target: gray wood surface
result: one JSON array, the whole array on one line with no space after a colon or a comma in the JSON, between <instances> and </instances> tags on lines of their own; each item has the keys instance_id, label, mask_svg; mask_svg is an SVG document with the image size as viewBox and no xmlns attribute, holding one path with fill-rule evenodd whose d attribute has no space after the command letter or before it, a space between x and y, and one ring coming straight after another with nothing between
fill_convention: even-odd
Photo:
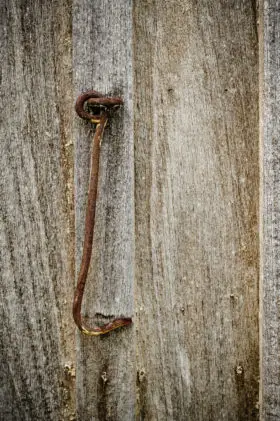
<instances>
[{"instance_id":1,"label":"gray wood surface","mask_svg":"<svg viewBox=\"0 0 280 421\"><path fill-rule=\"evenodd\" d=\"M280 245L279 241L280 189L280 167L279 163L280 153L280 127L279 123L280 107L280 60L280 1L264 1L261 16L260 66L261 70L260 86L261 94L261 160L261 219L261 286L260 301L261 323L261 421L273 421L280 420L280 362L279 358L280 352L279 330L280 326L279 303L280 279Z\"/></svg>"},{"instance_id":2,"label":"gray wood surface","mask_svg":"<svg viewBox=\"0 0 280 421\"><path fill-rule=\"evenodd\" d=\"M138 420L241 421L256 420L258 416L258 213L258 55L256 20L254 2L246 1L149 1L135 1L134 19L135 123L135 182L136 266L135 295L136 299Z\"/></svg>"},{"instance_id":3,"label":"gray wood surface","mask_svg":"<svg viewBox=\"0 0 280 421\"><path fill-rule=\"evenodd\" d=\"M1 88L1 138L0 217L1 318L0 419L5 421L40 420L73 420L75 416L74 399L74 329L71 317L73 291L74 253L73 192L72 131L73 107L71 68L71 1L7 1L1 0L1 33L0 37L2 81Z\"/></svg>"},{"instance_id":4,"label":"gray wood surface","mask_svg":"<svg viewBox=\"0 0 280 421\"><path fill-rule=\"evenodd\" d=\"M75 0L73 11L73 66L75 93L93 89L105 94L123 96L124 106L114 114L105 130L104 139L102 143L99 189L92 263L87 282L83 311L89 324L95 322L103 323L108 321L109 316L132 316L134 304L133 288L134 274L134 250L133 135L132 66L132 2L127 0L115 2L108 0ZM131 327L118 330L106 336L94 338L77 334L77 412L79 420L104 420L121 421L133 419L135 410L135 386L136 382L134 332ZM75 176L76 238L77 271L79 269L83 240L85 209L88 184L90 159L90 147L94 131L92 125L77 117L74 124L75 150Z\"/></svg>"},{"instance_id":5,"label":"gray wood surface","mask_svg":"<svg viewBox=\"0 0 280 421\"><path fill-rule=\"evenodd\" d=\"M258 237L259 166L258 159L258 55L255 1L138 0L87 0L61 1L1 0L1 14L2 100L0 204L1 329L0 420L158 421L254 421L258 419L259 350L258 345L258 280L259 266ZM263 208L268 215L264 222L264 320L272 324L263 331L264 412L270 421L277 419L278 361L274 361L277 351L277 305L271 296L277 291L277 150L277 128L271 126L277 115L277 94L273 96L278 80L274 73L277 68L277 5L266 3L267 46L265 52L264 163L266 167ZM71 310L74 288L74 272L78 273L82 249L93 127L73 114L74 100L80 92L95 89L108 95L121 95L125 102L106 128L102 150L94 252L86 289L83 311L88 322L107 322L109 316L133 316L134 325L99 338L83 337L74 327Z\"/></svg>"}]
</instances>

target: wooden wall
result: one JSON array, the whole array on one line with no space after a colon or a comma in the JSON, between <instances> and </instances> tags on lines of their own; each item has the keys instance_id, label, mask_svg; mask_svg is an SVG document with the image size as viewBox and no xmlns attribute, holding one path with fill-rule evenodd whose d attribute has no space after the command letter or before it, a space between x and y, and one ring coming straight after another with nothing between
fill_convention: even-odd
<instances>
[{"instance_id":1,"label":"wooden wall","mask_svg":"<svg viewBox=\"0 0 280 421\"><path fill-rule=\"evenodd\" d=\"M255 12L251 2L199 1L173 1L164 3L160 1L138 1L134 11L135 36L134 40L135 54L134 70L135 78L135 147L136 287L137 367L141 373L138 385L140 419L163 420L257 420L258 384L258 104L258 50Z\"/></svg>"},{"instance_id":2,"label":"wooden wall","mask_svg":"<svg viewBox=\"0 0 280 421\"><path fill-rule=\"evenodd\" d=\"M1 175L0 179L1 239L0 251L1 283L1 324L0 419L5 421L28 420L69 420L75 416L74 391L75 349L73 337L75 331L71 318L71 311L74 282L73 166L73 140L72 136L73 104L71 49L71 1L59 1L1 1L1 64L2 74L1 97Z\"/></svg>"},{"instance_id":3,"label":"wooden wall","mask_svg":"<svg viewBox=\"0 0 280 421\"><path fill-rule=\"evenodd\" d=\"M107 322L110 315L132 317L134 310L134 200L133 157L133 120L132 49L132 2L125 0L114 2L107 0L94 2L94 8L91 0L76 1L73 6L73 70L75 93L79 94L82 90L94 89L100 92L124 97L124 105L109 122L102 145L98 200L92 269L89 274L85 294L85 311L89 324L98 321L103 324ZM107 336L95 338L77 335L77 411L79 420L131 420L135 411L135 386L136 382L135 363L135 329L128 328L113 332ZM93 132L91 125L75 117L74 135L76 143L75 152L75 161L76 253L78 266L81 255L83 239L85 208L89 174L90 148ZM96 312L99 316L96 321Z\"/></svg>"},{"instance_id":4,"label":"wooden wall","mask_svg":"<svg viewBox=\"0 0 280 421\"><path fill-rule=\"evenodd\" d=\"M1 321L0 420L159 421L254 421L259 419L259 365L261 369L262 420L279 420L278 366L277 235L278 144L277 111L279 1L265 1L261 9L260 44L258 40L257 3L247 0L210 1L176 0L119 0L62 0L1 0L1 14L2 100L0 204ZM124 105L114 116L106 130L103 144L94 252L86 290L83 312L89 321L106 321L110 315L133 316L133 326L100 338L82 337L75 329L71 313L72 298L82 250L91 143L94 128L74 115L74 102L79 92L91 89L124 97ZM259 89L262 106L261 177L259 181ZM262 313L261 330L261 362L259 358L259 309ZM261 301L259 306L259 261L261 265ZM259 44L261 53L261 75L259 87ZM261 188L261 217L258 216L260 184Z\"/></svg>"},{"instance_id":5,"label":"wooden wall","mask_svg":"<svg viewBox=\"0 0 280 421\"><path fill-rule=\"evenodd\" d=\"M279 124L280 102L279 96L280 76L279 46L280 42L280 1L264 1L261 9L260 46L260 100L261 107L260 118L260 162L261 184L260 218L261 250L261 273L260 310L261 317L260 321L261 333L260 351L261 355L261 381L260 385L261 413L261 419L265 421L277 421L280 417L280 308L280 250L279 246L280 206L279 202L280 182L279 176L280 172L279 160L280 156L280 128Z\"/></svg>"}]
</instances>

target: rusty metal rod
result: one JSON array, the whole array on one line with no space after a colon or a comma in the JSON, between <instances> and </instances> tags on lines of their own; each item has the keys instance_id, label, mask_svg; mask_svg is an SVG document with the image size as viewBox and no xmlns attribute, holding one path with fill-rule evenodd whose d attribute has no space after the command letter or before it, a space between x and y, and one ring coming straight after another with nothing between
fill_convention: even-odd
<instances>
[{"instance_id":1,"label":"rusty metal rod","mask_svg":"<svg viewBox=\"0 0 280 421\"><path fill-rule=\"evenodd\" d=\"M110 322L102 326L94 326L90 328L85 325L81 313L82 302L92 253L92 248L94 232L96 204L98 187L99 164L101 143L104 130L109 117L108 108L118 106L123 103L122 99L118 97L114 98L108 98L104 97L99 93L95 91L89 91L79 96L76 102L75 108L78 115L82 118L97 124L93 140L91 163L91 170L89 183L88 198L86 210L85 229L83 251L77 285L74 297L73 308L73 314L74 320L80 331L87 335L96 336L105 334L120 327L129 325L133 322L131 318L123 317L117 318ZM101 110L100 114L91 114L85 111L84 106L85 102L98 106L105 107L105 111Z\"/></svg>"}]
</instances>

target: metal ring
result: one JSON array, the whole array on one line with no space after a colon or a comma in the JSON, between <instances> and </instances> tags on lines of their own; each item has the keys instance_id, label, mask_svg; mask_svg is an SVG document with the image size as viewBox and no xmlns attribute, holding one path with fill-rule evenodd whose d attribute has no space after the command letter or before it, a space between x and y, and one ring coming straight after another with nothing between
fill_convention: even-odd
<instances>
[{"instance_id":1,"label":"metal ring","mask_svg":"<svg viewBox=\"0 0 280 421\"><path fill-rule=\"evenodd\" d=\"M112 108L112 107L121 105L123 102L122 98L118 97L105 97L97 91L92 90L82 94L76 99L75 109L77 113L81 118L94 122L99 122L102 114L90 114L84 110L84 104L87 102L92 105L101 106L108 108Z\"/></svg>"}]
</instances>

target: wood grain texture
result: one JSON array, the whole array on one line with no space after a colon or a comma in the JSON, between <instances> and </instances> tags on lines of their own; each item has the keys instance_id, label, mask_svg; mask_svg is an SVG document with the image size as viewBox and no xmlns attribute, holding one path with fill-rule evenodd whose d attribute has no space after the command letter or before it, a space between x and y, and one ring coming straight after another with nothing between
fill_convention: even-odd
<instances>
[{"instance_id":1,"label":"wood grain texture","mask_svg":"<svg viewBox=\"0 0 280 421\"><path fill-rule=\"evenodd\" d=\"M134 14L135 130L135 172L136 276L137 382L137 420L245 421L258 419L258 219L258 61L257 34L254 1L198 1L187 0L163 2L142 0L135 2Z\"/></svg>"},{"instance_id":2,"label":"wood grain texture","mask_svg":"<svg viewBox=\"0 0 280 421\"><path fill-rule=\"evenodd\" d=\"M111 318L121 316L131 317L133 313L134 299L133 295L134 225L133 174L133 112L132 87L132 2L127 0L112 2L108 0L75 0L73 11L73 61L74 83L76 95L84 91L94 89L106 95L121 96L124 100L124 106L114 114L105 130L101 153L98 199L92 261L85 290L83 312L88 325L95 322L102 324ZM123 328L103 337L93 338L77 334L77 408L79 420L103 420L121 421L133 419L135 408L135 388L136 378L134 366L134 335L133 328ZM75 186L77 271L80 263L83 241L85 211L90 165L90 148L95 127L77 117L75 120L74 133L76 143L75 154Z\"/></svg>"},{"instance_id":3,"label":"wood grain texture","mask_svg":"<svg viewBox=\"0 0 280 421\"><path fill-rule=\"evenodd\" d=\"M280 419L280 362L279 358L280 350L280 304L280 257L279 228L280 206L279 200L280 182L280 168L279 164L280 152L280 127L279 123L280 103L280 67L279 56L280 34L280 1L263 1L261 12L261 31L260 54L261 60L260 64L261 72L260 84L261 100L261 201L260 213L261 217L261 290L260 296L261 332L261 421L275 421Z\"/></svg>"},{"instance_id":4,"label":"wood grain texture","mask_svg":"<svg viewBox=\"0 0 280 421\"><path fill-rule=\"evenodd\" d=\"M74 420L75 415L74 400L74 326L69 322L73 292L73 202L71 121L72 117L71 36L71 2L67 0L59 1L1 0L1 64L2 72L1 95L1 129L0 136L1 146L0 211L1 219L0 238L1 296L1 321L0 418L5 421L40 420Z\"/></svg>"},{"instance_id":5,"label":"wood grain texture","mask_svg":"<svg viewBox=\"0 0 280 421\"><path fill-rule=\"evenodd\" d=\"M120 330L101 338L82 337L77 331L77 419L83 421L181 420L188 421L253 421L258 419L258 189L258 73L256 16L255 3L248 1L141 0L133 2L129 0L74 0L73 9L70 1L2 0L1 5L2 100L0 205L1 217L0 249L1 283L1 321L0 420L74 420L74 324L70 317L74 286L72 142L75 138L76 274L81 259L93 126L74 116L74 98L82 91L90 89L124 97L124 107L115 113L106 130L102 149L96 231L93 256L85 294L84 313L88 322L106 323L111 316L134 316L134 327ZM263 257L263 365L263 413L269 421L278 419L277 300L272 300L278 289L277 244L277 168L277 76L278 4L266 2L264 25L265 31L263 136L264 142ZM71 11L73 15L73 64L71 60ZM135 136L135 193L133 173L133 142ZM136 252L134 264L134 207L136 214L135 236Z\"/></svg>"}]
</instances>

